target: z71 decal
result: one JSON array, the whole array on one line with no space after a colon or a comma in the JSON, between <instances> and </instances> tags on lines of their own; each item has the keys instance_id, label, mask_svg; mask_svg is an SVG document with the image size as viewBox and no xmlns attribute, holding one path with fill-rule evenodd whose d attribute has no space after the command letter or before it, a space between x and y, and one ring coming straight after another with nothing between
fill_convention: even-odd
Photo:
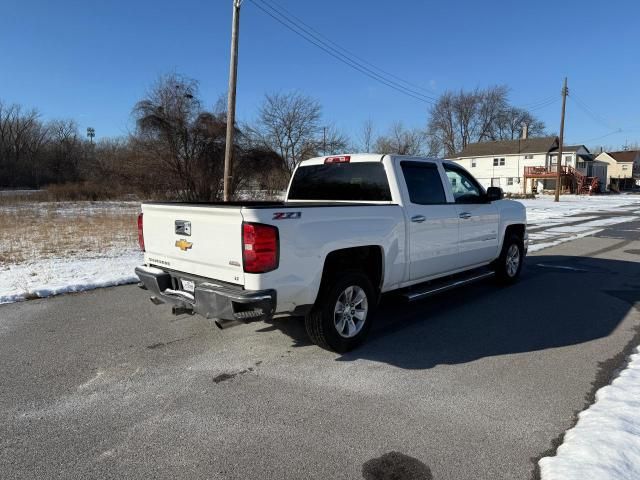
<instances>
[{"instance_id":1,"label":"z71 decal","mask_svg":"<svg viewBox=\"0 0 640 480\"><path fill-rule=\"evenodd\" d=\"M301 218L301 212L275 212L273 215L273 220L293 219L297 219Z\"/></svg>"}]
</instances>

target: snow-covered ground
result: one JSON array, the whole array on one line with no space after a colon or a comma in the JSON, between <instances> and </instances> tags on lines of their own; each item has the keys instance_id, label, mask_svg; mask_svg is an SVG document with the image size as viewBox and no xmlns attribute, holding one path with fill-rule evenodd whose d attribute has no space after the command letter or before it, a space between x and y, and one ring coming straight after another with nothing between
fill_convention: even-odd
<instances>
[{"instance_id":1,"label":"snow-covered ground","mask_svg":"<svg viewBox=\"0 0 640 480\"><path fill-rule=\"evenodd\" d=\"M0 205L0 304L133 282L137 280L132 270L142 262L142 255L137 246L136 215L140 208L137 202L107 202L18 202Z\"/></svg>"},{"instance_id":2,"label":"snow-covered ground","mask_svg":"<svg viewBox=\"0 0 640 480\"><path fill-rule=\"evenodd\" d=\"M640 480L640 346L631 357L627 366L611 384L598 390L595 403L579 414L578 423L565 434L563 442L554 456L540 459L541 480ZM640 196L634 195L622 196L582 197L563 197L560 205L553 203L552 198L541 198L523 201L527 207L532 243L530 252L585 236L597 233L607 226L640 219ZM602 218L608 212L615 212L619 215Z\"/></svg>"},{"instance_id":3,"label":"snow-covered ground","mask_svg":"<svg viewBox=\"0 0 640 480\"><path fill-rule=\"evenodd\" d=\"M52 258L15 265L8 265L0 269L0 304L35 298L46 297L63 293L77 292L102 287L113 286L139 281L134 274L134 268L142 263L142 253L136 249L125 251L116 251L96 252L94 258Z\"/></svg>"},{"instance_id":4,"label":"snow-covered ground","mask_svg":"<svg viewBox=\"0 0 640 480\"><path fill-rule=\"evenodd\" d=\"M602 388L596 394L596 402L580 414L577 424L565 434L564 441L554 457L547 457L540 460L541 476L543 480L640 480L640 349L636 349L636 353L632 355L629 364L610 385Z\"/></svg>"},{"instance_id":5,"label":"snow-covered ground","mask_svg":"<svg viewBox=\"0 0 640 480\"><path fill-rule=\"evenodd\" d=\"M640 196L636 195L578 196L562 196L560 202L555 203L552 196L543 195L531 200L517 200L526 205L530 246L528 252L534 252L563 243L598 233L604 228L613 225L627 222L640 218ZM613 212L619 215L606 218L601 217L608 212Z\"/></svg>"}]
</instances>

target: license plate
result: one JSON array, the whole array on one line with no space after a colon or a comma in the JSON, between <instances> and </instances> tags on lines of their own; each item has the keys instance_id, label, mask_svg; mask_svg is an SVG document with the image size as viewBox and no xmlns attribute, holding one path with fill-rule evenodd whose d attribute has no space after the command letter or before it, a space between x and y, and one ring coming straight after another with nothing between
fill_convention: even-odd
<instances>
[{"instance_id":1,"label":"license plate","mask_svg":"<svg viewBox=\"0 0 640 480\"><path fill-rule=\"evenodd\" d=\"M186 292L194 293L195 285L196 284L192 281L186 280L181 280L183 290L188 291Z\"/></svg>"}]
</instances>

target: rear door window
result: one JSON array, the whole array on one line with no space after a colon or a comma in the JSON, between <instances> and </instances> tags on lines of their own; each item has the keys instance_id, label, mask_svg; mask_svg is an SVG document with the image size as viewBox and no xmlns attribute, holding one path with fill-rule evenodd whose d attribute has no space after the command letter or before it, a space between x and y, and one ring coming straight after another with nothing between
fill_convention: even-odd
<instances>
[{"instance_id":1,"label":"rear door window","mask_svg":"<svg viewBox=\"0 0 640 480\"><path fill-rule=\"evenodd\" d=\"M401 166L409 194L410 200L413 204L425 205L442 204L446 203L446 197L440 174L435 163L425 162L418 162L402 161Z\"/></svg>"},{"instance_id":2,"label":"rear door window","mask_svg":"<svg viewBox=\"0 0 640 480\"><path fill-rule=\"evenodd\" d=\"M356 162L354 163L337 163L302 166L297 169L291 184L288 196L288 200L326 200L349 201L391 201L391 195L385 170L382 162Z\"/></svg>"}]
</instances>

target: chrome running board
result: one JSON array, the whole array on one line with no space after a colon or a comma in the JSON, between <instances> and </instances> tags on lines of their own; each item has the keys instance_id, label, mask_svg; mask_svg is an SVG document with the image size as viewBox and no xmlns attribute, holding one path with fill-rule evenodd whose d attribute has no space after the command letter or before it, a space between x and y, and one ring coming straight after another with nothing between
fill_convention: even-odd
<instances>
[{"instance_id":1,"label":"chrome running board","mask_svg":"<svg viewBox=\"0 0 640 480\"><path fill-rule=\"evenodd\" d=\"M440 281L436 281L424 286L419 286L402 294L403 298L410 302L418 300L450 290L455 288L482 280L494 276L495 272L491 271L480 273L476 272L470 276L453 278L448 280Z\"/></svg>"}]
</instances>

